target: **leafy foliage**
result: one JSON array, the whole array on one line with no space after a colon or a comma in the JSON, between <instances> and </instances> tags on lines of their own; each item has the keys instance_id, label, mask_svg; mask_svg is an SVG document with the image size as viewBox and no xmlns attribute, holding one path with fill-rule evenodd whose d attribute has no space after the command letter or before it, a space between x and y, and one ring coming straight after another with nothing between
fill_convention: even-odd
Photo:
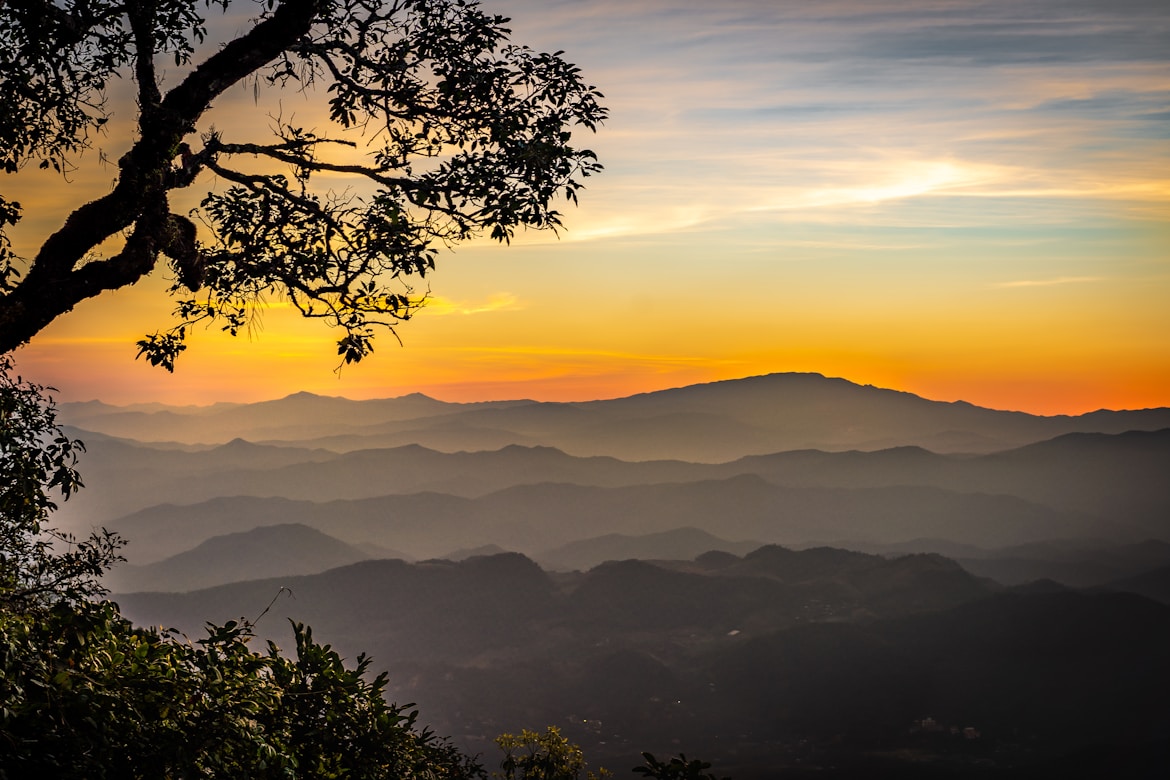
<instances>
[{"instance_id":1,"label":"leafy foliage","mask_svg":"<svg viewBox=\"0 0 1170 780\"><path fill-rule=\"evenodd\" d=\"M495 741L504 754L500 764L500 771L494 775L502 780L578 780L585 769L585 759L581 749L564 737L556 727L550 725L543 734L525 729L518 735L507 733L500 735ZM606 769L599 769L598 773L588 772L586 776L589 780L599 780L613 776Z\"/></svg>"},{"instance_id":2,"label":"leafy foliage","mask_svg":"<svg viewBox=\"0 0 1170 780\"><path fill-rule=\"evenodd\" d=\"M645 764L634 768L633 772L651 780L721 780L716 775L707 771L711 768L711 764L697 759L688 760L684 753L665 761L657 759L654 755L648 752L642 753Z\"/></svg>"},{"instance_id":3,"label":"leafy foliage","mask_svg":"<svg viewBox=\"0 0 1170 780\"><path fill-rule=\"evenodd\" d=\"M82 541L45 525L56 505L51 495L56 491L66 499L83 485L75 466L83 444L64 435L56 424L56 410L44 387L25 381L15 373L10 355L0 356L0 539L0 607L31 610L58 601L76 603L104 593L97 578L117 558L118 536L103 530Z\"/></svg>"},{"instance_id":4,"label":"leafy foliage","mask_svg":"<svg viewBox=\"0 0 1170 780\"><path fill-rule=\"evenodd\" d=\"M385 676L367 679L369 659L362 658L350 669L330 646L315 643L308 628L295 624L296 656L288 659L274 645L262 654L249 648L250 626L244 621L209 627L208 636L193 643L165 631L147 631L132 627L110 602L59 603L42 613L0 612L0 673L5 681L0 698L0 777L125 778L195 777L218 778L338 777L385 778L482 778L483 770L448 743L415 726L416 712L384 700Z\"/></svg>"},{"instance_id":5,"label":"leafy foliage","mask_svg":"<svg viewBox=\"0 0 1170 780\"><path fill-rule=\"evenodd\" d=\"M136 282L165 256L174 275L179 324L139 340L139 355L171 371L192 323L217 324L232 335L252 322L267 295L280 295L303 313L344 329L338 353L348 363L370 355L374 331L406 321L425 299L413 293L412 280L426 277L442 248L482 234L507 243L519 228L557 229L563 224L556 200L575 202L585 179L601 169L593 152L572 143L575 128L594 130L607 116L600 95L560 53L540 53L508 41L507 18L483 12L473 0L276 0L261 5L250 29L204 58L208 10L234 6L229 0L17 0L0 5L0 89L14 98L0 103L0 166L11 173L33 161L63 172L110 116L103 95L111 79L132 72L138 87L136 141L118 163L118 181L108 194L77 209L28 262L14 256L3 231L21 218L20 204L0 199L0 352L11 350L86 297ZM198 133L198 124L229 86L249 82L257 89L301 89L324 100L329 119L325 129L302 127L277 119L270 140L230 139L216 129ZM191 218L171 212L168 194L208 179L213 173L227 188L207 193ZM164 94L155 62L172 58L182 79ZM126 246L111 258L94 257L94 247L122 232ZM317 186L321 177L350 179L342 191Z\"/></svg>"}]
</instances>

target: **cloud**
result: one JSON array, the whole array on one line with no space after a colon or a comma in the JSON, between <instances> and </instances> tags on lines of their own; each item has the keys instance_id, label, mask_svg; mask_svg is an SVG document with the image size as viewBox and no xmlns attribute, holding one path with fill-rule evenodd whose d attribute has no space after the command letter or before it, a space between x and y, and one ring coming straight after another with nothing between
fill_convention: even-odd
<instances>
[{"instance_id":1,"label":"cloud","mask_svg":"<svg viewBox=\"0 0 1170 780\"><path fill-rule=\"evenodd\" d=\"M829 0L813 3L779 0L730 0L722 3L652 0L648 2L511 0L505 4L520 32L552 36L607 94L614 115L594 144L608 170L584 194L585 208L570 215L567 241L582 241L662 235L720 226L731 217L749 214L846 222L867 218L879 204L891 218L900 204L960 196L1002 200L1015 221L1047 222L1072 199L1110 204L1110 213L1133 215L1165 201L1169 187L1149 161L1165 159L1165 122L1157 111L1170 97L1165 80L1170 24L1163 2L1125 0L1107 6L1042 0L1024 5L982 0L896 1ZM953 203L943 221L957 225L987 224L987 208ZM1077 209L1064 221L1080 223L1087 209Z\"/></svg>"},{"instance_id":2,"label":"cloud","mask_svg":"<svg viewBox=\"0 0 1170 780\"><path fill-rule=\"evenodd\" d=\"M426 316L473 315L503 311L519 310L525 308L514 294L504 292L492 295L486 301L476 302L462 302L439 296L427 296L422 310Z\"/></svg>"},{"instance_id":3,"label":"cloud","mask_svg":"<svg viewBox=\"0 0 1170 780\"><path fill-rule=\"evenodd\" d=\"M996 283L991 286L1001 288L1047 287L1071 284L1076 284L1097 282L1104 281L1104 277L1086 276L1081 276L1077 277L1059 277L1050 279L1030 280L1020 280Z\"/></svg>"}]
</instances>

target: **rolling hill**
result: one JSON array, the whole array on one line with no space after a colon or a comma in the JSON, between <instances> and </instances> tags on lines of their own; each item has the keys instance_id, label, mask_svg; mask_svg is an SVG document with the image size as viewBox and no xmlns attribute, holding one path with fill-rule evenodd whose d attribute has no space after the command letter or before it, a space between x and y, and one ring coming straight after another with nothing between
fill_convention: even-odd
<instances>
[{"instance_id":1,"label":"rolling hill","mask_svg":"<svg viewBox=\"0 0 1170 780\"><path fill-rule=\"evenodd\" d=\"M309 527L297 524L281 523L212 537L188 550L154 563L141 566L128 565L116 566L102 579L106 586L115 591L188 591L239 581L289 575L313 574L369 558L369 554Z\"/></svg>"}]
</instances>

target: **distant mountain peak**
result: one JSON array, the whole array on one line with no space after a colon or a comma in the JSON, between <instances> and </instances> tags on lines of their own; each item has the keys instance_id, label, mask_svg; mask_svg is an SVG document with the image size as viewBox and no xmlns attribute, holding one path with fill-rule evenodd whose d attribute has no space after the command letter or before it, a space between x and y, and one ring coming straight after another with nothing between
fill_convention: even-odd
<instances>
[{"instance_id":1,"label":"distant mountain peak","mask_svg":"<svg viewBox=\"0 0 1170 780\"><path fill-rule=\"evenodd\" d=\"M401 396L397 396L392 400L419 400L432 401L440 403L446 403L420 392L413 392Z\"/></svg>"},{"instance_id":2,"label":"distant mountain peak","mask_svg":"<svg viewBox=\"0 0 1170 780\"><path fill-rule=\"evenodd\" d=\"M302 390L295 392L284 397L279 400L304 400L326 398L337 398L334 396L325 396Z\"/></svg>"},{"instance_id":3,"label":"distant mountain peak","mask_svg":"<svg viewBox=\"0 0 1170 780\"><path fill-rule=\"evenodd\" d=\"M235 437L229 441L215 448L215 449L225 451L237 450L238 451L244 451L263 448L265 445L256 444L241 437Z\"/></svg>"}]
</instances>

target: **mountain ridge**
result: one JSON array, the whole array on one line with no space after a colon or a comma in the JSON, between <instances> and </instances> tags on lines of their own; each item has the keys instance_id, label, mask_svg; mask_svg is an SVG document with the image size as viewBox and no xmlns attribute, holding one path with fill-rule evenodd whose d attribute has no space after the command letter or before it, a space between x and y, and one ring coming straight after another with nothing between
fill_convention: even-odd
<instances>
[{"instance_id":1,"label":"mountain ridge","mask_svg":"<svg viewBox=\"0 0 1170 780\"><path fill-rule=\"evenodd\" d=\"M1096 518L1098 535L1108 532L1108 518L1128 538L1167 538L1170 513L1170 485L1162 478L1170 455L1170 429L1164 431L1064 437L1056 446L1030 446L988 455L944 455L909 446L887 450L833 452L802 450L748 457L722 464L698 464L681 461L626 461L608 456L574 456L555 449L511 445L498 451L443 453L419 446L343 453L244 444L191 452L160 450L99 438L89 450L96 465L80 464L92 486L65 505L58 517L74 522L68 529L83 533L89 525L114 523L136 512L165 504L194 505L226 496L274 497L319 503L431 492L476 499L523 485L560 484L616 489L702 482L712 484L749 474L778 487L808 490L871 490L871 497L914 485L924 497L931 490L963 495L1011 498L1066 516L1078 527ZM986 539L982 541L1000 547L1039 539L1033 538ZM851 538L830 536L828 528L818 539ZM741 482L749 495L755 482Z\"/></svg>"},{"instance_id":2,"label":"mountain ridge","mask_svg":"<svg viewBox=\"0 0 1170 780\"><path fill-rule=\"evenodd\" d=\"M775 373L667 389L612 399L566 402L521 400L462 403L442 401L417 393L395 398L358 400L302 393L253 404L230 404L135 411L93 402L60 404L62 421L96 432L146 441L161 439L193 444L218 444L240 436L251 441L295 443L328 441L330 450L367 448L380 442L434 444L449 452L484 443L546 445L577 455L612 455L629 461L674 458L698 462L720 462L748 455L796 449L873 450L914 443L941 452L988 452L1014 447L1075 431L1117 433L1133 428L1170 428L1170 408L1135 410L1100 410L1082 415L1047 416L985 408L963 401L934 401L915 394L812 373Z\"/></svg>"}]
</instances>

